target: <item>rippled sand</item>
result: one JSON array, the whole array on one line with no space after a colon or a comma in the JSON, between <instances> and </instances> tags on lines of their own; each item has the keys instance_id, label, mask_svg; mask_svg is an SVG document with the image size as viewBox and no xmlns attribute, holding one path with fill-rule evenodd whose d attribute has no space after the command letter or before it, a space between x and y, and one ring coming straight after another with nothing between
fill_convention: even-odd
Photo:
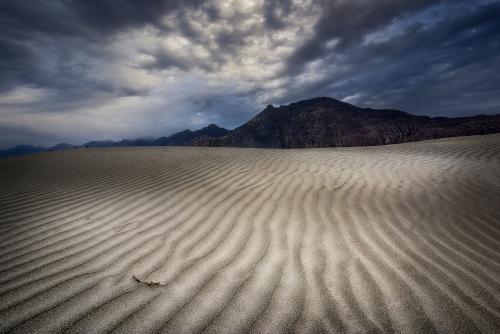
<instances>
[{"instance_id":1,"label":"rippled sand","mask_svg":"<svg viewBox=\"0 0 500 334\"><path fill-rule=\"evenodd\" d=\"M500 134L375 147L289 150L172 147L94 148L52 152L0 160L0 332L117 332L124 333L155 332L249 332L253 333L328 332L444 332L498 332L500 325Z\"/></svg>"}]
</instances>

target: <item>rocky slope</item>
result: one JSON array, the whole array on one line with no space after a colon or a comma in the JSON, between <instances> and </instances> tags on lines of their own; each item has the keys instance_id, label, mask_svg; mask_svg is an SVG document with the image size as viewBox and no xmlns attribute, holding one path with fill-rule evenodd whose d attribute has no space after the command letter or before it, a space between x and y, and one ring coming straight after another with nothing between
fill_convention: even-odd
<instances>
[{"instance_id":1,"label":"rocky slope","mask_svg":"<svg viewBox=\"0 0 500 334\"><path fill-rule=\"evenodd\" d=\"M250 121L219 138L206 142L204 146L220 146L266 148L302 148L346 146L367 146L391 144L449 137L486 134L500 132L500 115L487 116L483 115L463 118L455 118L416 116L397 110L379 110L359 108L349 104L327 97L321 97L303 101L276 108L270 105Z\"/></svg>"},{"instance_id":2,"label":"rocky slope","mask_svg":"<svg viewBox=\"0 0 500 334\"><path fill-rule=\"evenodd\" d=\"M162 137L157 139L152 145L155 146L201 146L212 139L222 136L226 135L230 131L224 128L221 128L214 124L210 124L210 125L199 130L194 131L186 130L176 133L168 137Z\"/></svg>"}]
</instances>

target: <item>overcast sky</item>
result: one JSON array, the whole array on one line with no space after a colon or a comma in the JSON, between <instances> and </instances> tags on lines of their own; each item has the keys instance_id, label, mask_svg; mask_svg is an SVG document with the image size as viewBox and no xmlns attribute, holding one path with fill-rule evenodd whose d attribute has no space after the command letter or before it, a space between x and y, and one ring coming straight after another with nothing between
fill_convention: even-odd
<instances>
[{"instance_id":1,"label":"overcast sky","mask_svg":"<svg viewBox=\"0 0 500 334\"><path fill-rule=\"evenodd\" d=\"M269 104L277 106L320 96L328 96L362 107L399 109L413 114L451 117L500 113L500 1L367 0L97 0L12 0L0 2L0 150L20 144L51 145L61 142L80 144L91 140L162 136L186 129L196 130L212 123L231 129L249 120Z\"/></svg>"}]
</instances>

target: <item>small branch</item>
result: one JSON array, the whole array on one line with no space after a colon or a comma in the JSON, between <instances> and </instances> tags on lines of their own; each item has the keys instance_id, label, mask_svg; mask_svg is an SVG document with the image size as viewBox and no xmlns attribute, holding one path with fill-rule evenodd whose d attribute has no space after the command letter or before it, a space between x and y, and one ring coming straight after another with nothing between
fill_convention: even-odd
<instances>
[{"instance_id":1,"label":"small branch","mask_svg":"<svg viewBox=\"0 0 500 334\"><path fill-rule=\"evenodd\" d=\"M136 277L134 276L136 275L132 275L135 280L140 283L145 283L149 285L149 286L154 285L163 285L161 284L160 283L160 282L149 281L151 282L143 281L141 280Z\"/></svg>"}]
</instances>

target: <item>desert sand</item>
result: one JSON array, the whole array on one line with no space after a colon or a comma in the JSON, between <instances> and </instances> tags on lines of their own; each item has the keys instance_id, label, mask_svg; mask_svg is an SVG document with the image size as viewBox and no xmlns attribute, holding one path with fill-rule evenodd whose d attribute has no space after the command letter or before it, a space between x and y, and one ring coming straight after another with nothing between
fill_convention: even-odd
<instances>
[{"instance_id":1,"label":"desert sand","mask_svg":"<svg viewBox=\"0 0 500 334\"><path fill-rule=\"evenodd\" d=\"M374 147L286 150L173 147L93 148L44 153L0 160L0 332L27 333L81 332L86 333L181 333L202 332L225 333L279 333L356 332L447 333L498 332L500 328L500 134Z\"/></svg>"}]
</instances>

